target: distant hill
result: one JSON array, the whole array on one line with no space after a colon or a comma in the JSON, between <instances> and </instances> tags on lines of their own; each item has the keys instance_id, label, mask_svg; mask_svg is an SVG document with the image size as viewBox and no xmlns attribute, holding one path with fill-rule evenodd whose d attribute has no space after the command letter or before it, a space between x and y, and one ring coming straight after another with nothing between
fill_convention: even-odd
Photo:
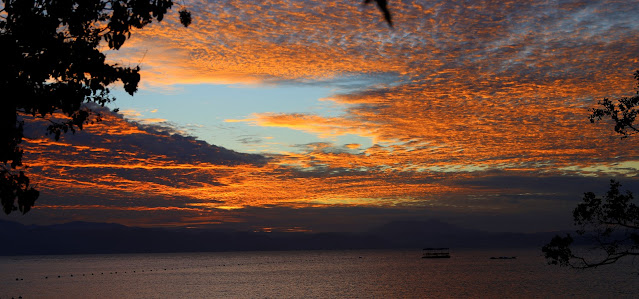
<instances>
[{"instance_id":1,"label":"distant hill","mask_svg":"<svg viewBox=\"0 0 639 299\"><path fill-rule=\"evenodd\" d=\"M114 253L179 252L235 251L258 250L375 249L438 247L465 248L495 248L540 247L551 239L554 233L525 234L519 233L491 233L461 228L438 220L418 221L400 221L392 222L363 233L274 233L231 231L217 231L202 229L168 229L128 227L124 225L109 223L75 222L45 226L25 225L14 222L0 220L0 229L8 245L0 246L0 255L81 254Z\"/></svg>"},{"instance_id":2,"label":"distant hill","mask_svg":"<svg viewBox=\"0 0 639 299\"><path fill-rule=\"evenodd\" d=\"M126 229L130 227L115 223L99 223L95 222L73 221L75 222L70 222L62 224L49 225L48 228L56 230L109 230Z\"/></svg>"},{"instance_id":3,"label":"distant hill","mask_svg":"<svg viewBox=\"0 0 639 299\"><path fill-rule=\"evenodd\" d=\"M530 234L522 233L491 233L478 230L467 229L437 220L429 220L425 221L395 221L374 229L369 233L380 237L393 245L391 246L396 248L431 247L479 248L510 248L533 247L541 247L551 239L556 233L534 233Z\"/></svg>"}]
</instances>

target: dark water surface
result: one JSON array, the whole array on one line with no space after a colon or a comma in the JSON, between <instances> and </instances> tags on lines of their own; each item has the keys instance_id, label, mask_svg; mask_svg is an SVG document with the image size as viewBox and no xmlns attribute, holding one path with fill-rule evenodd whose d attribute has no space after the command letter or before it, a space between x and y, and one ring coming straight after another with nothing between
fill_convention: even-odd
<instances>
[{"instance_id":1,"label":"dark water surface","mask_svg":"<svg viewBox=\"0 0 639 299\"><path fill-rule=\"evenodd\" d=\"M0 298L22 297L27 298L373 298L563 298L567 297L588 298L630 298L639 296L639 278L630 260L623 264L586 271L579 271L546 265L538 250L522 250L484 251L474 250L452 251L452 259L422 259L420 250L379 251L307 251L153 254L38 256L0 257ZM518 256L516 260L490 260L490 256Z\"/></svg>"}]
</instances>

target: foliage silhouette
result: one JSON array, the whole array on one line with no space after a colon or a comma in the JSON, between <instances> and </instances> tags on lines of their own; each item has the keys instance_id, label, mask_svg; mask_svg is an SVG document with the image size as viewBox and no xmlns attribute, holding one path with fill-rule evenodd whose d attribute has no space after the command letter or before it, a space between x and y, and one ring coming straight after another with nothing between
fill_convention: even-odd
<instances>
[{"instance_id":1,"label":"foliage silhouette","mask_svg":"<svg viewBox=\"0 0 639 299\"><path fill-rule=\"evenodd\" d=\"M59 139L61 134L83 128L85 124L100 120L100 116L82 105L91 102L104 106L115 99L110 94L108 86L116 82L121 82L126 92L132 95L136 92L140 78L139 67L125 67L105 62L105 56L99 48L101 42L105 41L110 49L118 50L130 36L132 28L142 28L155 20L160 22L174 3L170 0L139 1L133 0L3 0L0 16L0 90L3 96L0 106L0 186L0 198L4 212L8 214L16 209L26 214L33 205L39 194L31 185L24 171L26 167L22 162L23 151L20 146L23 137L24 117L36 117L49 120L48 133ZM180 18L185 27L190 23L190 13L183 9L185 16ZM67 119L60 121L53 117L57 112Z\"/></svg>"},{"instance_id":2,"label":"foliage silhouette","mask_svg":"<svg viewBox=\"0 0 639 299\"><path fill-rule=\"evenodd\" d=\"M632 97L624 97L619 99L615 102L605 98L597 103L603 107L599 108L595 108L591 109L591 114L589 118L592 123L609 117L615 124L614 131L622 135L623 138L639 133L639 130L634 123L639 112L639 70L635 72L634 76L637 81L637 88L636 95Z\"/></svg>"},{"instance_id":3,"label":"foliage silhouette","mask_svg":"<svg viewBox=\"0 0 639 299\"><path fill-rule=\"evenodd\" d=\"M574 223L580 227L576 232L579 236L596 245L587 253L575 253L571 248L574 240L569 234L564 237L556 236L541 249L550 264L582 269L591 268L614 263L623 257L639 255L639 209L633 201L633 194L627 190L623 195L619 190L620 184L611 179L610 189L604 198L598 198L591 192L585 193L582 203L577 206L573 212ZM634 77L638 81L636 95L632 97L623 97L614 102L606 98L597 103L602 107L591 109L590 121L594 123L608 117L615 123L614 131L626 138L639 132L634 123L639 112L639 71L635 71Z\"/></svg>"},{"instance_id":4,"label":"foliage silhouette","mask_svg":"<svg viewBox=\"0 0 639 299\"><path fill-rule=\"evenodd\" d=\"M382 13L386 22L388 23L391 28L392 26L392 21L390 11L388 8L388 5L387 0L375 0L376 3L378 7ZM363 4L368 4L373 1L371 0L365 0Z\"/></svg>"},{"instance_id":5,"label":"foliage silhouette","mask_svg":"<svg viewBox=\"0 0 639 299\"><path fill-rule=\"evenodd\" d=\"M182 24L186 27L188 27L192 22L192 17L190 12L184 9L183 9L179 11L179 16L181 24Z\"/></svg>"},{"instance_id":6,"label":"foliage silhouette","mask_svg":"<svg viewBox=\"0 0 639 299\"><path fill-rule=\"evenodd\" d=\"M3 210L7 214L17 210L24 214L31 209L39 195L25 174L26 165L22 163L23 150L20 146L23 138L24 117L44 118L51 122L46 131L58 140L62 133L74 132L89 123L100 120L100 115L86 108L85 103L94 103L102 106L116 99L111 96L108 86L116 82L121 82L126 92L132 95L136 92L140 80L139 67L126 67L105 62L105 56L100 50L101 42L105 42L110 49L117 50L130 38L132 28L142 28L154 21L162 21L164 16L173 5L173 0L3 0L0 9L0 91L4 96L0 104L0 198ZM389 25L393 25L386 0L375 0ZM191 13L182 7L179 12L179 20L183 26L188 27L192 21ZM62 115L66 120L61 121L53 115Z\"/></svg>"},{"instance_id":7,"label":"foliage silhouette","mask_svg":"<svg viewBox=\"0 0 639 299\"><path fill-rule=\"evenodd\" d=\"M568 234L564 237L556 236L547 244L543 246L542 251L550 264L582 269L591 268L614 263L623 257L639 255L639 207L633 202L634 198L631 192L627 191L623 193L619 191L620 183L611 180L610 189L603 198L598 198L592 191L584 194L583 202L578 205L573 212L574 223L580 228L575 232L586 241L595 246L588 252L587 256L581 253L576 253L571 249L574 239Z\"/></svg>"}]
</instances>

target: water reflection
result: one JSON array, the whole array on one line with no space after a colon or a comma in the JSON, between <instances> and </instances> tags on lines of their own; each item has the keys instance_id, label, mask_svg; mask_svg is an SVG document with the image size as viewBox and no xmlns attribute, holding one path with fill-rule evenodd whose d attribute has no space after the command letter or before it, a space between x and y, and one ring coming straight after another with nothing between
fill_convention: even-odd
<instances>
[{"instance_id":1,"label":"water reflection","mask_svg":"<svg viewBox=\"0 0 639 299\"><path fill-rule=\"evenodd\" d=\"M631 273L631 268L620 265L588 271L576 271L546 265L538 250L508 252L508 256L517 256L517 260L491 260L490 257L503 255L504 251L453 251L451 259L421 259L421 250L406 251L324 251L256 252L128 255L62 256L34 257L0 257L0 298L22 297L27 298L158 298L229 298L314 298L337 297L419 298L428 297L489 297L510 298L533 297L631 297L639 291L638 277Z\"/></svg>"}]
</instances>

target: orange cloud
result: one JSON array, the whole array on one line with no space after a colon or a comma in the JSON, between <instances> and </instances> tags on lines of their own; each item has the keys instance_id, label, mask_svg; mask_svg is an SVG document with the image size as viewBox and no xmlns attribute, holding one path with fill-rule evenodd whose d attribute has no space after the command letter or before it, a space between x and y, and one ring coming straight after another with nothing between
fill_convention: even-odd
<instances>
[{"instance_id":1,"label":"orange cloud","mask_svg":"<svg viewBox=\"0 0 639 299\"><path fill-rule=\"evenodd\" d=\"M137 31L121 51L109 53L109 59L128 65L142 63L143 88L201 83L288 84L318 84L335 86L335 94L317 101L331 101L341 109L341 114L328 116L310 113L253 113L248 118L225 120L268 128L287 128L313 134L330 142L316 143L268 157L235 153L152 125L161 119L147 119L147 127L110 114L100 126L90 126L79 135L56 142L37 136L29 137L26 156L45 194L58 194L69 208L81 206L78 198L84 197L142 211L168 210L184 221L241 221L239 216L219 218L251 208L286 207L296 209L331 206L348 207L420 207L445 206L465 210L499 209L508 206L493 198L500 194L525 194L519 188L467 185L462 182L503 174L507 177L631 174L639 153L632 144L609 137L611 128L587 123L588 108L600 97L626 95L635 87L631 74L636 66L639 51L638 26L629 22L637 13L625 3L612 1L586 2L574 5L543 1L456 2L452 1L403 2L392 5L396 26L390 30L373 7L362 7L358 1L305 2L273 1L264 4L253 1L230 0L225 2L195 1L187 3L197 17L191 28L178 28L175 19ZM350 141L338 145L337 140L353 134L371 140L370 148ZM130 117L139 117L135 111L123 111ZM102 202L94 207L110 206Z\"/></svg>"}]
</instances>

